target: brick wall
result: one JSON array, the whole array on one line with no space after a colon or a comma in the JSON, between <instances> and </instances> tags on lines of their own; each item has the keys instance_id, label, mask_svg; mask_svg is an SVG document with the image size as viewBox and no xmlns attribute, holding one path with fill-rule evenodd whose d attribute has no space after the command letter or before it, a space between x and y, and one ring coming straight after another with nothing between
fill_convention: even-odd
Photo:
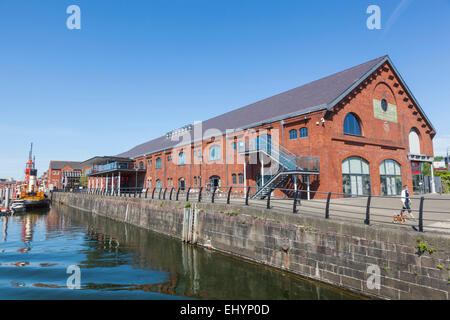
<instances>
[{"instance_id":1,"label":"brick wall","mask_svg":"<svg viewBox=\"0 0 450 320\"><path fill-rule=\"evenodd\" d=\"M435 134L430 125L421 114L390 65L386 62L360 85L347 95L329 113L324 110L290 118L283 121L277 121L253 127L252 130L265 130L281 139L279 143L295 154L302 155L316 156L320 158L320 176L312 187L314 191L343 193L342 160L352 156L360 157L369 162L370 166L372 194L381 195L379 166L383 160L392 159L401 164L403 184L407 184L412 193L412 174L411 165L408 159L409 147L409 132L414 128L419 134L421 153L433 157L433 148L432 139ZM161 181L163 187L171 187L166 182L170 177L173 181L173 187L177 187L179 179L184 179L187 186L195 187L194 178L200 176L200 167L204 187L212 176L220 176L222 186L232 185L232 174L244 173L242 157L232 150L231 143L242 139L242 132L227 137L222 136L156 153L135 159L136 163L152 159L152 165L147 168L145 181L152 180L154 188L157 178ZM397 107L397 122L382 120L374 117L373 99L384 100ZM359 118L362 129L362 137L343 134L344 117L349 113L353 113ZM247 186L254 186L256 176L260 174L260 164L247 165ZM220 145L222 154L220 161L208 161L211 145ZM289 131L293 129L298 130L304 127L308 128L308 137L289 140ZM181 151L187 155L187 165L177 166L178 155ZM193 155L194 149L201 147L203 156L202 165ZM155 169L155 161L159 156L162 160L162 169ZM172 155L172 162L167 162L167 155ZM227 166L224 160L227 153L229 161ZM248 155L245 162L250 163ZM235 186L243 187L243 183ZM324 118L325 122L320 121Z\"/></svg>"}]
</instances>

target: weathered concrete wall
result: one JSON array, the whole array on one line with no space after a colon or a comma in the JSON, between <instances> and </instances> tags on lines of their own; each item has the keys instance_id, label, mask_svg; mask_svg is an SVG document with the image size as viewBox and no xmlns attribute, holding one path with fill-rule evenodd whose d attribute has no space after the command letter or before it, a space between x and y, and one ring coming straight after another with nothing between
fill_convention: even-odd
<instances>
[{"instance_id":1,"label":"weathered concrete wall","mask_svg":"<svg viewBox=\"0 0 450 320\"><path fill-rule=\"evenodd\" d=\"M185 202L109 197L101 197L93 195L54 193L53 201L128 223L194 243L206 246L264 264L282 269L369 296L388 299L449 299L450 240L449 236L415 232L386 227L382 228L342 221L275 212L270 210L229 205L200 203L195 205L195 209L185 209ZM367 279L373 279L373 275L368 267L372 265L378 266L380 273L380 287L370 289L367 284ZM420 254L417 247L419 236L426 247L435 249L433 253L427 252Z\"/></svg>"}]
</instances>

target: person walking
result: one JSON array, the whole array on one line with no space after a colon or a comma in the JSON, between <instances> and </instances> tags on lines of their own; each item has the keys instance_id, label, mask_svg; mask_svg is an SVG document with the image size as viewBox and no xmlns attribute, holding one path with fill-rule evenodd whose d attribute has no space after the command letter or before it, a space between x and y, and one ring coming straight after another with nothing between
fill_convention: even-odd
<instances>
[{"instance_id":1,"label":"person walking","mask_svg":"<svg viewBox=\"0 0 450 320\"><path fill-rule=\"evenodd\" d=\"M412 215L411 205L411 201L409 197L408 185L404 185L401 194L402 209L400 214L402 218L403 216L403 214L407 209L409 214L414 221L416 220L413 214Z\"/></svg>"}]
</instances>

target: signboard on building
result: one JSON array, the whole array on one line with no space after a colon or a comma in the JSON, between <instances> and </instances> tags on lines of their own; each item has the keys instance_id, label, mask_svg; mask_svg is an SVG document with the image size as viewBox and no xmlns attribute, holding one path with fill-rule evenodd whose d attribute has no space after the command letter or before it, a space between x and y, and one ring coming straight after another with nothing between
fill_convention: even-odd
<instances>
[{"instance_id":1,"label":"signboard on building","mask_svg":"<svg viewBox=\"0 0 450 320\"><path fill-rule=\"evenodd\" d=\"M385 111L383 110L381 101L376 99L373 99L374 111L374 116L375 118L383 120L397 123L397 109L396 105L393 105L388 103L387 106L387 110Z\"/></svg>"},{"instance_id":2,"label":"signboard on building","mask_svg":"<svg viewBox=\"0 0 450 320\"><path fill-rule=\"evenodd\" d=\"M442 161L435 161L433 162L433 166L435 171L444 171L448 170L446 163L443 159Z\"/></svg>"}]
</instances>

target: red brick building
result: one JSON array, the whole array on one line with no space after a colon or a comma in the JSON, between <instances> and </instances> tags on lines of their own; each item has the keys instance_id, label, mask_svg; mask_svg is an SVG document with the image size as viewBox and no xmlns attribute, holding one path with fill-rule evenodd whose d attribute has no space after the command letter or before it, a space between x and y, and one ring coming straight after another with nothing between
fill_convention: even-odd
<instances>
[{"instance_id":1,"label":"red brick building","mask_svg":"<svg viewBox=\"0 0 450 320\"><path fill-rule=\"evenodd\" d=\"M82 173L83 169L85 169L81 164L81 162L69 161L59 161L51 160L49 166L46 176L46 181L48 189L62 189L64 186L64 182L66 182L68 187L73 188L71 187L77 186Z\"/></svg>"},{"instance_id":2,"label":"red brick building","mask_svg":"<svg viewBox=\"0 0 450 320\"><path fill-rule=\"evenodd\" d=\"M425 162L431 163L433 159L433 147L432 140L436 133L431 123L388 56L384 56L280 94L200 123L189 125L136 147L117 157L133 159L135 167L143 171L136 185L143 188L197 188L201 186L209 188L230 186L243 191L249 186L255 187L259 195L264 196L271 188L278 187L325 192L343 193L348 196L372 194L379 195L398 195L404 183L417 194L433 190L433 182L427 190L422 170Z\"/></svg>"}]
</instances>

